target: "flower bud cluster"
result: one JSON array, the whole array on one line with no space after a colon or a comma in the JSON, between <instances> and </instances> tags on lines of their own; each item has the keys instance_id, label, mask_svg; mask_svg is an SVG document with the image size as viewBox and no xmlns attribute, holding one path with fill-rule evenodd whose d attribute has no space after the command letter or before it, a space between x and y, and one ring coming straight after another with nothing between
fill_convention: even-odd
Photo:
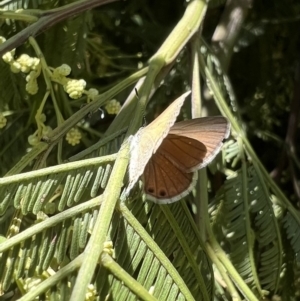
<instances>
[{"instance_id":1,"label":"flower bud cluster","mask_svg":"<svg viewBox=\"0 0 300 301\"><path fill-rule=\"evenodd\" d=\"M35 95L38 91L38 86L37 79L41 72L41 68L40 59L35 57L31 57L26 54L22 54L17 58L15 60L15 48L2 56L2 58L6 63L10 65L10 68L13 73L18 73L20 72L28 74L26 77L27 84L26 85L26 91L30 94ZM4 43L6 40L4 37L0 36L0 44Z\"/></svg>"},{"instance_id":2,"label":"flower bud cluster","mask_svg":"<svg viewBox=\"0 0 300 301\"><path fill-rule=\"evenodd\" d=\"M66 138L67 142L73 146L74 146L80 143L81 139L82 136L80 130L76 128L72 128L66 135Z\"/></svg>"}]
</instances>

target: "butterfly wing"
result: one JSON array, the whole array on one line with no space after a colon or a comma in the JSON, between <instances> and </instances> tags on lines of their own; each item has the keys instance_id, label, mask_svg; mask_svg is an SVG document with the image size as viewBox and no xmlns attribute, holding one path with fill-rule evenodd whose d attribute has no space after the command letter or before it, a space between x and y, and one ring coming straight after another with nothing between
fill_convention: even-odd
<instances>
[{"instance_id":1,"label":"butterfly wing","mask_svg":"<svg viewBox=\"0 0 300 301\"><path fill-rule=\"evenodd\" d=\"M148 142L148 148L151 147L154 154L163 140L168 134L171 128L174 124L180 111L183 104L186 98L190 93L190 91L185 93L178 98L169 105L167 109L162 112L159 116L146 127L141 130L145 133L145 139L149 141L149 135L151 138L151 146ZM143 139L143 137L140 138Z\"/></svg>"},{"instance_id":2,"label":"butterfly wing","mask_svg":"<svg viewBox=\"0 0 300 301\"><path fill-rule=\"evenodd\" d=\"M213 160L220 150L222 146L222 141L229 136L230 130L230 125L227 120L227 119L221 116L214 117L207 117L194 119L176 123L171 129L168 136L165 140L169 140L168 144L172 143L172 147L166 143L163 147L161 151L166 153L171 149L172 155L168 154L172 162L185 162L182 168L188 172L191 172L203 168ZM179 148L183 148L187 156L181 156L182 152ZM194 140L200 142L202 146L192 141ZM193 156L194 160L191 159L186 159ZM187 138L192 140L188 142Z\"/></svg>"},{"instance_id":3,"label":"butterfly wing","mask_svg":"<svg viewBox=\"0 0 300 301\"><path fill-rule=\"evenodd\" d=\"M185 196L192 190L196 183L197 175L195 171L205 166L212 161L221 148L223 139L228 137L230 128L226 119L222 117L208 117L190 120L177 123L172 127L169 133L152 156L145 168L144 175L144 187L147 198L155 202L162 204L175 202Z\"/></svg>"},{"instance_id":4,"label":"butterfly wing","mask_svg":"<svg viewBox=\"0 0 300 301\"><path fill-rule=\"evenodd\" d=\"M129 192L142 174L144 170L147 163L151 157L156 151L163 140L167 135L170 129L174 124L182 106L186 98L190 93L190 91L185 93L178 98L160 115L151 123L146 127L141 129L133 136L129 137L130 149L129 174L129 183L127 189L127 193Z\"/></svg>"},{"instance_id":5,"label":"butterfly wing","mask_svg":"<svg viewBox=\"0 0 300 301\"><path fill-rule=\"evenodd\" d=\"M181 170L187 173L191 172L191 171L195 166L199 166L199 164L203 164L207 154L207 149L205 145L201 142L197 140L188 137L171 134L169 134L164 140L157 151L164 156L169 160Z\"/></svg>"},{"instance_id":6,"label":"butterfly wing","mask_svg":"<svg viewBox=\"0 0 300 301\"><path fill-rule=\"evenodd\" d=\"M157 151L152 157L147 164L145 168L143 176L144 188L146 194L148 199L157 203L164 204L171 203L177 201L187 195L193 188L196 182L197 178L197 173L187 173L183 171L175 165L165 156L161 152Z\"/></svg>"}]
</instances>

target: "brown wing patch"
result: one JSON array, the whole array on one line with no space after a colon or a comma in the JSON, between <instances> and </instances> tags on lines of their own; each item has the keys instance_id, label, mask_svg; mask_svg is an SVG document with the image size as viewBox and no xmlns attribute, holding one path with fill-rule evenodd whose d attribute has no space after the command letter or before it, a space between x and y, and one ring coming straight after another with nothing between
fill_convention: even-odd
<instances>
[{"instance_id":1,"label":"brown wing patch","mask_svg":"<svg viewBox=\"0 0 300 301\"><path fill-rule=\"evenodd\" d=\"M173 134L174 135L186 137L196 140L200 142L204 145L206 149L206 153L204 158L202 162L195 166L190 168L189 171L194 171L200 169L204 167L213 160L222 147L222 143L223 139L227 138L230 132L230 125L227 120L227 119L221 116L217 116L211 117L198 118L190 120L179 122L174 125L170 130L169 135Z\"/></svg>"},{"instance_id":2,"label":"brown wing patch","mask_svg":"<svg viewBox=\"0 0 300 301\"><path fill-rule=\"evenodd\" d=\"M191 138L177 135L169 134L159 147L158 152L162 153L166 157L171 161L180 169L185 172L190 172L191 169L197 166L202 163L206 155L207 151L205 145L201 142Z\"/></svg>"},{"instance_id":3,"label":"brown wing patch","mask_svg":"<svg viewBox=\"0 0 300 301\"><path fill-rule=\"evenodd\" d=\"M192 173L186 173L173 164L169 159L159 152L156 152L149 161L145 168L144 175L144 189L146 194L149 199L158 203L170 203L178 200L187 195L191 191L195 184L196 176Z\"/></svg>"}]
</instances>

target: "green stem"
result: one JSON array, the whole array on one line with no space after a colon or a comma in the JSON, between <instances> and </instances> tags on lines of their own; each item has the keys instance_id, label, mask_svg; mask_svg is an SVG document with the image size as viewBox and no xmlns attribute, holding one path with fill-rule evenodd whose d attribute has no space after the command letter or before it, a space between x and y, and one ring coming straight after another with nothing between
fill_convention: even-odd
<instances>
[{"instance_id":1,"label":"green stem","mask_svg":"<svg viewBox=\"0 0 300 301\"><path fill-rule=\"evenodd\" d=\"M84 212L88 211L95 208L99 206L99 196L89 201L71 208L66 210L51 217L39 223L32 226L16 235L11 237L5 241L0 244L0 253L2 253L21 243L37 234L55 226L56 225L68 219L73 217L78 216Z\"/></svg>"},{"instance_id":2,"label":"green stem","mask_svg":"<svg viewBox=\"0 0 300 301\"><path fill-rule=\"evenodd\" d=\"M132 227L145 243L166 270L178 287L180 291L184 296L188 300L194 300L193 296L179 274L175 268L160 248L141 225L138 220L134 217L125 205L122 202L120 205L120 211L124 217Z\"/></svg>"},{"instance_id":3,"label":"green stem","mask_svg":"<svg viewBox=\"0 0 300 301\"><path fill-rule=\"evenodd\" d=\"M106 253L103 252L101 256L101 262L105 268L106 268L126 286L136 295L139 299L147 301L156 301L157 299L150 294L143 286L132 277Z\"/></svg>"},{"instance_id":4,"label":"green stem","mask_svg":"<svg viewBox=\"0 0 300 301\"><path fill-rule=\"evenodd\" d=\"M248 250L247 251L248 256L249 254L249 258L251 269L251 273L253 276L255 287L257 288L258 292L261 296L263 296L257 273L256 270L256 266L254 258L253 249L254 245L253 243L253 239L251 236L251 232L246 230L251 228L251 223L249 213L250 212L248 196L248 186L247 165L245 155L244 153L242 140L239 138L237 138L238 143L240 152L240 156L242 164L241 168L242 174L242 196L244 212L243 213L245 232L247 243Z\"/></svg>"},{"instance_id":5,"label":"green stem","mask_svg":"<svg viewBox=\"0 0 300 301\"><path fill-rule=\"evenodd\" d=\"M171 225L175 235L177 238L194 272L196 279L196 280L203 295L203 300L210 300L210 299L207 292L205 284L198 265L187 241L184 236L184 235L175 219L168 206L161 206L161 210L165 215L170 225ZM183 202L183 206L185 206L184 200ZM188 212L186 215L189 214Z\"/></svg>"},{"instance_id":6,"label":"green stem","mask_svg":"<svg viewBox=\"0 0 300 301\"><path fill-rule=\"evenodd\" d=\"M81 265L83 260L83 255L81 254L75 259L71 262L62 268L54 275L45 280L40 284L33 289L29 291L26 295L19 299L17 300L22 301L28 301L35 300L35 298L39 297L48 290L52 287L60 283L60 282L71 274L75 272Z\"/></svg>"},{"instance_id":7,"label":"green stem","mask_svg":"<svg viewBox=\"0 0 300 301\"><path fill-rule=\"evenodd\" d=\"M211 246L207 241L206 246L206 250L208 255L212 261L216 266L219 272L222 277L223 281L225 282L227 287L226 288L232 298L232 300L241 301L241 299L239 296L239 294L236 289L230 278L225 270L223 265L220 261L215 252Z\"/></svg>"},{"instance_id":8,"label":"green stem","mask_svg":"<svg viewBox=\"0 0 300 301\"><path fill-rule=\"evenodd\" d=\"M103 200L92 234L83 254L84 256L83 263L79 271L70 300L73 301L81 301L85 300L86 289L91 280L100 256L102 252L113 213L117 202L119 198L125 174L129 159L129 145L125 142L120 150L105 190L103 194Z\"/></svg>"},{"instance_id":9,"label":"green stem","mask_svg":"<svg viewBox=\"0 0 300 301\"><path fill-rule=\"evenodd\" d=\"M207 6L207 2L203 0L194 0L189 3L183 16L181 20L176 26L157 52L150 60L155 59L156 55L162 56L167 64L171 63L177 56L193 35L197 32L204 17L206 12Z\"/></svg>"},{"instance_id":10,"label":"green stem","mask_svg":"<svg viewBox=\"0 0 300 301\"><path fill-rule=\"evenodd\" d=\"M46 150L47 150L48 146L48 144L44 142L40 142L35 146L33 147L31 151L22 157L20 161L16 163L16 164L13 168L9 170L5 176L5 177L17 174L21 172L29 163Z\"/></svg>"},{"instance_id":11,"label":"green stem","mask_svg":"<svg viewBox=\"0 0 300 301\"><path fill-rule=\"evenodd\" d=\"M88 159L63 164L37 170L20 174L0 178L0 186L5 185L10 185L14 183L20 183L23 181L28 181L36 179L45 176L53 174L64 173L82 168L94 167L109 162L113 162L116 158L116 154L110 155Z\"/></svg>"},{"instance_id":12,"label":"green stem","mask_svg":"<svg viewBox=\"0 0 300 301\"><path fill-rule=\"evenodd\" d=\"M135 134L140 127L142 119L144 115L146 105L153 85L155 81L156 77L165 64L165 62L163 58L157 55L156 54L155 59L151 59L150 61L149 70L147 74L146 78L141 88L140 93L140 97L136 105L135 114L135 116L131 123L130 123L128 131L126 137L128 137L131 135Z\"/></svg>"},{"instance_id":13,"label":"green stem","mask_svg":"<svg viewBox=\"0 0 300 301\"><path fill-rule=\"evenodd\" d=\"M149 71L141 90L141 94L136 109L136 117L131 124L129 128L128 135L134 134L140 126L150 92L156 77L163 67L173 62L177 56L193 35L197 32L206 12L207 4L205 0L195 0L189 3L183 16L162 45L149 61Z\"/></svg>"},{"instance_id":14,"label":"green stem","mask_svg":"<svg viewBox=\"0 0 300 301\"><path fill-rule=\"evenodd\" d=\"M196 187L196 197L195 195L196 203L196 209L195 220L198 227L201 238L203 242L206 241L205 219L208 218L208 204L207 185L206 168L202 168L204 169L198 171L198 179ZM193 69L192 70L192 118L197 118L201 116L201 83L199 63L199 40L195 34L191 42L192 61L191 64Z\"/></svg>"},{"instance_id":15,"label":"green stem","mask_svg":"<svg viewBox=\"0 0 300 301\"><path fill-rule=\"evenodd\" d=\"M76 124L83 118L91 112L96 110L109 100L114 98L116 95L135 82L141 77L146 74L149 68L145 68L133 74L121 82L116 85L111 89L103 93L96 97L94 101L88 104L82 108L77 112L70 117L66 121L51 132L48 137L47 137L50 143L55 143L64 135Z\"/></svg>"},{"instance_id":16,"label":"green stem","mask_svg":"<svg viewBox=\"0 0 300 301\"><path fill-rule=\"evenodd\" d=\"M17 20L25 22L32 23L38 21L39 18L36 16L30 15L26 13L21 13L10 11L0 11L0 19L8 19Z\"/></svg>"},{"instance_id":17,"label":"green stem","mask_svg":"<svg viewBox=\"0 0 300 301\"><path fill-rule=\"evenodd\" d=\"M98 150L103 146L109 142L112 141L119 136L120 136L126 132L128 128L127 127L110 135L102 139L98 142L88 148L77 154L73 156L68 159L69 162L77 161L82 159L93 152L94 151Z\"/></svg>"},{"instance_id":18,"label":"green stem","mask_svg":"<svg viewBox=\"0 0 300 301\"><path fill-rule=\"evenodd\" d=\"M47 29L65 20L70 17L77 15L87 10L91 10L93 8L116 1L117 0L82 0L71 3L64 6L49 10L28 10L28 15L41 17L38 20L13 36L4 43L0 45L0 57L10 50L19 46L25 42L30 36L34 37L41 33Z\"/></svg>"},{"instance_id":19,"label":"green stem","mask_svg":"<svg viewBox=\"0 0 300 301\"><path fill-rule=\"evenodd\" d=\"M111 99L127 87L131 85L135 82L147 72L148 68L144 68L129 77L117 85L113 88L102 94L97 97L96 100L85 106L65 121L59 126L50 133L48 137L46 137L47 143L43 142L39 142L39 144L33 147L31 151L22 157L22 159L5 175L8 176L20 173L31 161L37 158L37 156L44 152L49 148L54 146L71 128L83 118L91 112L96 110L108 100Z\"/></svg>"},{"instance_id":20,"label":"green stem","mask_svg":"<svg viewBox=\"0 0 300 301\"><path fill-rule=\"evenodd\" d=\"M230 121L231 125L233 129L236 133L242 139L245 149L250 160L252 160L253 164L256 165L256 170L261 179L265 179L268 184L273 192L277 195L282 207L284 207L288 209L295 220L300 224L300 216L280 189L276 184L267 171L259 159L256 154L243 131L240 126L237 119L234 116L229 108L212 75L209 69L206 65L204 61L203 56L201 56L200 61L201 71L205 73L205 75L209 82L210 87L214 94L217 101L217 104L220 110Z\"/></svg>"},{"instance_id":21,"label":"green stem","mask_svg":"<svg viewBox=\"0 0 300 301\"><path fill-rule=\"evenodd\" d=\"M241 292L246 298L248 300L253 300L257 301L257 299L253 292L250 289L238 273L232 264L228 257L224 252L215 238L214 234L212 232L211 226L207 228L208 232L208 239L209 243L205 246L208 247L207 251L212 251L208 253L211 256L213 251L224 267L220 266L218 268L221 274L223 274L222 268L225 268L226 272L230 275L234 282L239 288ZM231 288L231 293L234 295L238 294L235 289ZM231 286L231 281L226 277L225 276L226 283Z\"/></svg>"}]
</instances>

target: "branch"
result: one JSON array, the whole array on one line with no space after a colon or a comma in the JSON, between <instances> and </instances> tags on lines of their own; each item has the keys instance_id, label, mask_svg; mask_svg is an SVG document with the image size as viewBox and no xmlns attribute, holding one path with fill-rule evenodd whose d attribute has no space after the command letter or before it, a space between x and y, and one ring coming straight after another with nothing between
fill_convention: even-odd
<instances>
[{"instance_id":1,"label":"branch","mask_svg":"<svg viewBox=\"0 0 300 301\"><path fill-rule=\"evenodd\" d=\"M238 37L245 20L248 13L249 7L251 6L252 0L242 0L244 1L236 0L228 0L225 7L223 14L219 23L213 35L212 40L212 45L215 51L218 56L224 71L226 72L228 68L231 58L234 46Z\"/></svg>"},{"instance_id":2,"label":"branch","mask_svg":"<svg viewBox=\"0 0 300 301\"><path fill-rule=\"evenodd\" d=\"M117 1L118 0L83 0L67 5L62 7L49 10L45 11L38 10L32 15L37 15L41 17L37 22L30 25L0 45L0 57L9 51L19 46L25 42L30 36L34 37L38 35L47 29L69 18L79 14L87 10L106 4Z\"/></svg>"}]
</instances>

